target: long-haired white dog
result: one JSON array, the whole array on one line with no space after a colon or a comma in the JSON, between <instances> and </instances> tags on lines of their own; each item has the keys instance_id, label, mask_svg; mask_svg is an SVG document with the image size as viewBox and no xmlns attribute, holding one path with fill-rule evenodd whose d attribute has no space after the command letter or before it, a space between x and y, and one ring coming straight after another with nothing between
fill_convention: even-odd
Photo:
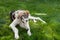
<instances>
[{"instance_id":1,"label":"long-haired white dog","mask_svg":"<svg viewBox=\"0 0 60 40\"><path fill-rule=\"evenodd\" d=\"M29 19L32 19L35 23L37 19L38 20L39 20L43 22L43 23L47 23L41 19L42 18L36 17L31 16L28 10L16 10L18 11L14 11L10 13L10 15L12 22L10 25L10 26L12 29L14 33L16 39L20 38L19 37L18 33L18 29L15 27L17 24L21 27L26 29L27 31L28 29L27 33L30 37L31 35L31 33L29 25Z\"/></svg>"}]
</instances>

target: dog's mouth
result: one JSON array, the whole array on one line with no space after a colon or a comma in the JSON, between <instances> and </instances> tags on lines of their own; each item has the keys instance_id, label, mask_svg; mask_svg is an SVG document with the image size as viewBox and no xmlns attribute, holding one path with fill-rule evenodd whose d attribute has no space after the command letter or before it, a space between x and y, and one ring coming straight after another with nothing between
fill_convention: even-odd
<instances>
[{"instance_id":1,"label":"dog's mouth","mask_svg":"<svg viewBox=\"0 0 60 40\"><path fill-rule=\"evenodd\" d=\"M27 21L30 20L26 17L23 17L22 15L21 20L23 23L29 22Z\"/></svg>"},{"instance_id":2,"label":"dog's mouth","mask_svg":"<svg viewBox=\"0 0 60 40\"><path fill-rule=\"evenodd\" d=\"M26 19L22 19L22 21L26 22L30 19L24 18Z\"/></svg>"}]
</instances>

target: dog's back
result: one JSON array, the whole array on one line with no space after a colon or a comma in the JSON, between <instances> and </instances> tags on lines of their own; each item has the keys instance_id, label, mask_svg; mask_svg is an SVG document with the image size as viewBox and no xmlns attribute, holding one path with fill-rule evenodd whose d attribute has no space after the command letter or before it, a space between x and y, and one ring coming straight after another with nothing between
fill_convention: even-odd
<instances>
[{"instance_id":1,"label":"dog's back","mask_svg":"<svg viewBox=\"0 0 60 40\"><path fill-rule=\"evenodd\" d=\"M12 22L15 18L15 13L14 15L15 10L14 10L10 12L10 18Z\"/></svg>"}]
</instances>

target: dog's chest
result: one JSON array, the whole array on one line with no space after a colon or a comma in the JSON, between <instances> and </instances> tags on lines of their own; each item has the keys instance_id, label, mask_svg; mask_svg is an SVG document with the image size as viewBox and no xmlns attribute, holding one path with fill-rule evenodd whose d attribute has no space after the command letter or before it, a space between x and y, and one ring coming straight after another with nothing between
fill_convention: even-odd
<instances>
[{"instance_id":1,"label":"dog's chest","mask_svg":"<svg viewBox=\"0 0 60 40\"><path fill-rule=\"evenodd\" d=\"M18 22L18 24L23 24L24 26L25 23L19 19L17 20Z\"/></svg>"},{"instance_id":2,"label":"dog's chest","mask_svg":"<svg viewBox=\"0 0 60 40\"><path fill-rule=\"evenodd\" d=\"M22 27L25 27L26 25L27 24L21 21L17 23Z\"/></svg>"}]
</instances>

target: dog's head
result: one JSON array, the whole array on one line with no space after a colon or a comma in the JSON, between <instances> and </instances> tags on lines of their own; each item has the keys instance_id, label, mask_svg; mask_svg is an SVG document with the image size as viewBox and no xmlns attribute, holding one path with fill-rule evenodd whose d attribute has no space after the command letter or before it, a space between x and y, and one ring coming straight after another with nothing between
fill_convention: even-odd
<instances>
[{"instance_id":1,"label":"dog's head","mask_svg":"<svg viewBox=\"0 0 60 40\"><path fill-rule=\"evenodd\" d=\"M18 16L18 19L19 17L22 21L26 22L30 19L28 19L29 15L29 11L28 10L24 10L20 12Z\"/></svg>"}]
</instances>

